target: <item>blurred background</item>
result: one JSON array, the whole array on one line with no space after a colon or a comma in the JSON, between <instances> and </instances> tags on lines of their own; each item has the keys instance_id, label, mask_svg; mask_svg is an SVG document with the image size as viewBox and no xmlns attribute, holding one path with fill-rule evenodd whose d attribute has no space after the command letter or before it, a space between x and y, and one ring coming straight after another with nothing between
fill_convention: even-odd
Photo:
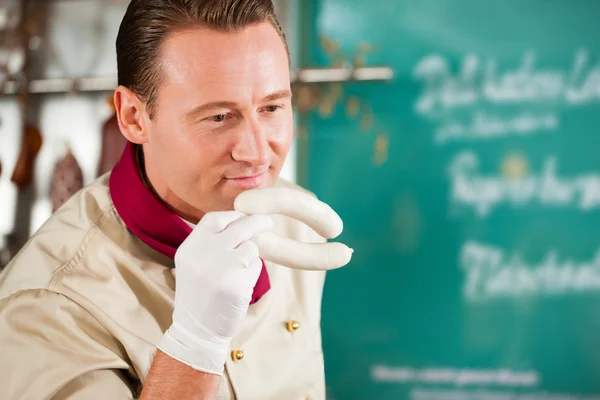
<instances>
[{"instance_id":1,"label":"blurred background","mask_svg":"<svg viewBox=\"0 0 600 400\"><path fill-rule=\"evenodd\" d=\"M292 59L297 136L282 175L313 191L339 213L346 225L340 240L356 249L351 265L329 275L325 289L322 326L329 399L497 399L600 399L600 240L594 233L600 224L600 117L600 3L593 0L452 1L416 0L275 0L279 18L288 36ZM0 268L8 262L36 229L74 192L113 166L123 147L109 99L116 84L115 37L128 0L0 0Z\"/></svg>"}]
</instances>

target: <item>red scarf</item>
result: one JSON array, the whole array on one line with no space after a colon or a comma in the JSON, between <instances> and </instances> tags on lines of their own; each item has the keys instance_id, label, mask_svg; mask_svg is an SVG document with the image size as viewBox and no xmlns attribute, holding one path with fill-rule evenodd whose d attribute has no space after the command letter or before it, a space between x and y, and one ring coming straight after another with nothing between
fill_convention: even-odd
<instances>
[{"instance_id":1,"label":"red scarf","mask_svg":"<svg viewBox=\"0 0 600 400\"><path fill-rule=\"evenodd\" d=\"M119 161L112 170L109 183L111 197L117 211L121 218L132 233L153 249L173 259L177 249L192 231L191 227L171 210L151 192L149 188L145 185L136 161L136 148L132 143L128 142ZM263 261L263 267L253 293L251 304L257 302L270 288L270 280Z\"/></svg>"}]
</instances>

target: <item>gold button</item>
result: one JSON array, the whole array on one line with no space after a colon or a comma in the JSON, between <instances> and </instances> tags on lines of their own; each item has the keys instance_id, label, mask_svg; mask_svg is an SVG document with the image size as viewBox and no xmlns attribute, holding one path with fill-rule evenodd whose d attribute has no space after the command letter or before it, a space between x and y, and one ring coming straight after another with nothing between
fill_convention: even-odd
<instances>
[{"instance_id":1,"label":"gold button","mask_svg":"<svg viewBox=\"0 0 600 400\"><path fill-rule=\"evenodd\" d=\"M231 356L233 361L239 361L243 359L244 358L244 354L243 350L235 350L231 352Z\"/></svg>"},{"instance_id":2,"label":"gold button","mask_svg":"<svg viewBox=\"0 0 600 400\"><path fill-rule=\"evenodd\" d=\"M293 332L297 330L300 326L299 322L297 321L292 320L287 322L287 328L289 332Z\"/></svg>"}]
</instances>

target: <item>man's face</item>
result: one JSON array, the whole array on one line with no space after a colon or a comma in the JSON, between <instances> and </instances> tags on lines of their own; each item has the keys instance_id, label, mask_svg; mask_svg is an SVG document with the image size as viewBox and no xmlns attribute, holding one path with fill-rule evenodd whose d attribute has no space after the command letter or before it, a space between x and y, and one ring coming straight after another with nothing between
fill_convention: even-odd
<instances>
[{"instance_id":1,"label":"man's face","mask_svg":"<svg viewBox=\"0 0 600 400\"><path fill-rule=\"evenodd\" d=\"M246 189L274 185L283 165L291 143L293 124L288 56L281 38L268 22L231 33L224 33L202 28L173 33L162 47L160 68L162 77L158 92L155 111L152 120L147 120L147 142L144 146L146 172L155 190L172 207L188 219L200 219L205 212L231 209L236 196Z\"/></svg>"}]
</instances>

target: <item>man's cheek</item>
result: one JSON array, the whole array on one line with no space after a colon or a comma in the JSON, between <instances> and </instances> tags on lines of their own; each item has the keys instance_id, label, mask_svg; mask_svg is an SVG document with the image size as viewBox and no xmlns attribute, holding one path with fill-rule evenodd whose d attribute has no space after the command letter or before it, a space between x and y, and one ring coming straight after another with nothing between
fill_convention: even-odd
<instances>
[{"instance_id":1,"label":"man's cheek","mask_svg":"<svg viewBox=\"0 0 600 400\"><path fill-rule=\"evenodd\" d=\"M271 127L269 130L268 137L270 142L275 144L279 146L279 147L288 145L291 143L292 135L292 128L284 125L280 127Z\"/></svg>"}]
</instances>

